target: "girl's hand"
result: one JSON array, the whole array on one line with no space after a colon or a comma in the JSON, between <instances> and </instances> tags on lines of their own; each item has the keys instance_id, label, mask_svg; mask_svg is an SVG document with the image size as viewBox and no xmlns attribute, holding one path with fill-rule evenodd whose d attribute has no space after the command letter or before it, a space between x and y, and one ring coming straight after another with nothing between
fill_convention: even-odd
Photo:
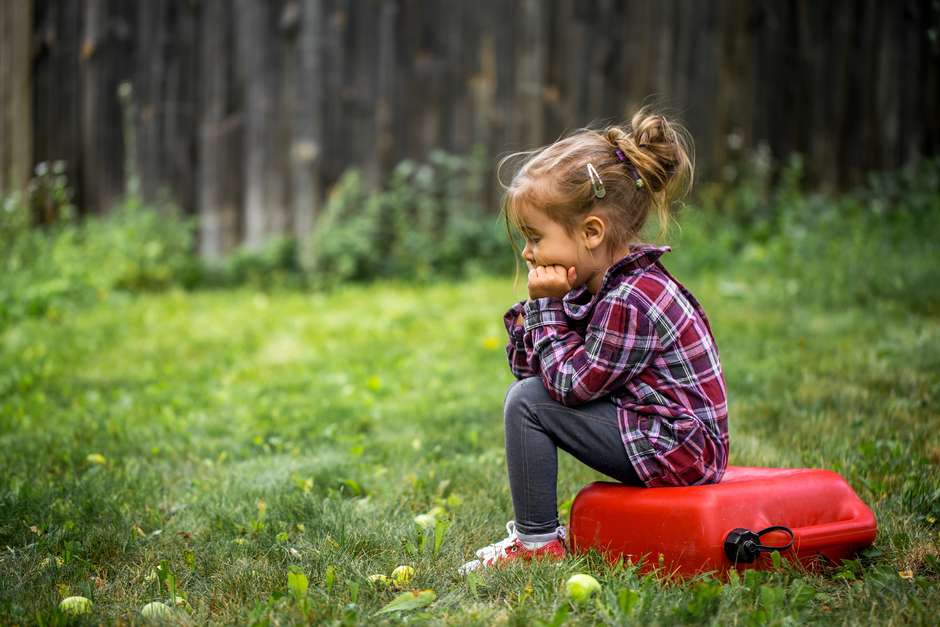
<instances>
[{"instance_id":1,"label":"girl's hand","mask_svg":"<svg viewBox=\"0 0 940 627\"><path fill-rule=\"evenodd\" d=\"M577 277L575 267L566 268L560 265L552 265L550 266L535 266L531 268L528 277L528 288L530 301L542 297L562 297L571 290Z\"/></svg>"}]
</instances>

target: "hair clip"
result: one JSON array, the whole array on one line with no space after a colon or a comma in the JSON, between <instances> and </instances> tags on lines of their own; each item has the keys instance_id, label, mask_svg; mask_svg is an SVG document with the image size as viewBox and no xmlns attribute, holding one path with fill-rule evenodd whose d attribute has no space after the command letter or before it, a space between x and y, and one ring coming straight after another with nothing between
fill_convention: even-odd
<instances>
[{"instance_id":1,"label":"hair clip","mask_svg":"<svg viewBox=\"0 0 940 627\"><path fill-rule=\"evenodd\" d=\"M594 194L597 198L603 198L606 194L606 190L600 177L593 164L589 163L588 162L587 167L589 177L593 186Z\"/></svg>"},{"instance_id":2,"label":"hair clip","mask_svg":"<svg viewBox=\"0 0 940 627\"><path fill-rule=\"evenodd\" d=\"M640 189L644 187L644 181L638 174L634 166L627 158L623 151L618 148L614 151L616 157L621 163L625 163L629 173L633 179L637 189Z\"/></svg>"}]
</instances>

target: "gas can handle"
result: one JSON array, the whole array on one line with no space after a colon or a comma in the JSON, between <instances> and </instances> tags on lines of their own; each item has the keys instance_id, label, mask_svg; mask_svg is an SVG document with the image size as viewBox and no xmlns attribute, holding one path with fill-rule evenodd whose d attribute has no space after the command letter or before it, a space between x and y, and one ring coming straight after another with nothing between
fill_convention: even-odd
<instances>
[{"instance_id":1,"label":"gas can handle","mask_svg":"<svg viewBox=\"0 0 940 627\"><path fill-rule=\"evenodd\" d=\"M793 544L795 538L792 530L785 526L775 525L756 532L743 528L737 528L728 533L724 543L724 550L729 559L735 563L750 563L756 560L760 552L781 551L789 549ZM782 546L768 546L761 544L760 537L773 531L781 531L787 533L790 537L789 543Z\"/></svg>"}]
</instances>

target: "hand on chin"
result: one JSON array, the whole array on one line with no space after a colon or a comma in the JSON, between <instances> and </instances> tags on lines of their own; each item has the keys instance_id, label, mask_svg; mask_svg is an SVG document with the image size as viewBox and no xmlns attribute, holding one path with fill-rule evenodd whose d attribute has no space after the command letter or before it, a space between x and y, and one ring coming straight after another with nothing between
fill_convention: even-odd
<instances>
[{"instance_id":1,"label":"hand on chin","mask_svg":"<svg viewBox=\"0 0 940 627\"><path fill-rule=\"evenodd\" d=\"M529 298L533 300L543 297L562 297L572 289L577 279L577 272L574 266L567 267L560 265L554 265L542 266L529 264L530 268L528 279Z\"/></svg>"}]
</instances>

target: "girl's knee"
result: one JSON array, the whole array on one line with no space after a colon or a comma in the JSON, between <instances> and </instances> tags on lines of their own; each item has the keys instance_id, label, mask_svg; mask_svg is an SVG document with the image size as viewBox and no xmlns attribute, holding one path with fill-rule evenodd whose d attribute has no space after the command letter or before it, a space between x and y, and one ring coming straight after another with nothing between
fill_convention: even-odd
<instances>
[{"instance_id":1,"label":"girl's knee","mask_svg":"<svg viewBox=\"0 0 940 627\"><path fill-rule=\"evenodd\" d=\"M514 382L510 386L505 397L504 408L504 412L505 416L520 414L526 409L526 406L540 399L546 395L543 383L539 377L528 377Z\"/></svg>"},{"instance_id":2,"label":"girl's knee","mask_svg":"<svg viewBox=\"0 0 940 627\"><path fill-rule=\"evenodd\" d=\"M517 379L512 381L508 387L504 399L504 407L506 406L513 391L522 381Z\"/></svg>"}]
</instances>

